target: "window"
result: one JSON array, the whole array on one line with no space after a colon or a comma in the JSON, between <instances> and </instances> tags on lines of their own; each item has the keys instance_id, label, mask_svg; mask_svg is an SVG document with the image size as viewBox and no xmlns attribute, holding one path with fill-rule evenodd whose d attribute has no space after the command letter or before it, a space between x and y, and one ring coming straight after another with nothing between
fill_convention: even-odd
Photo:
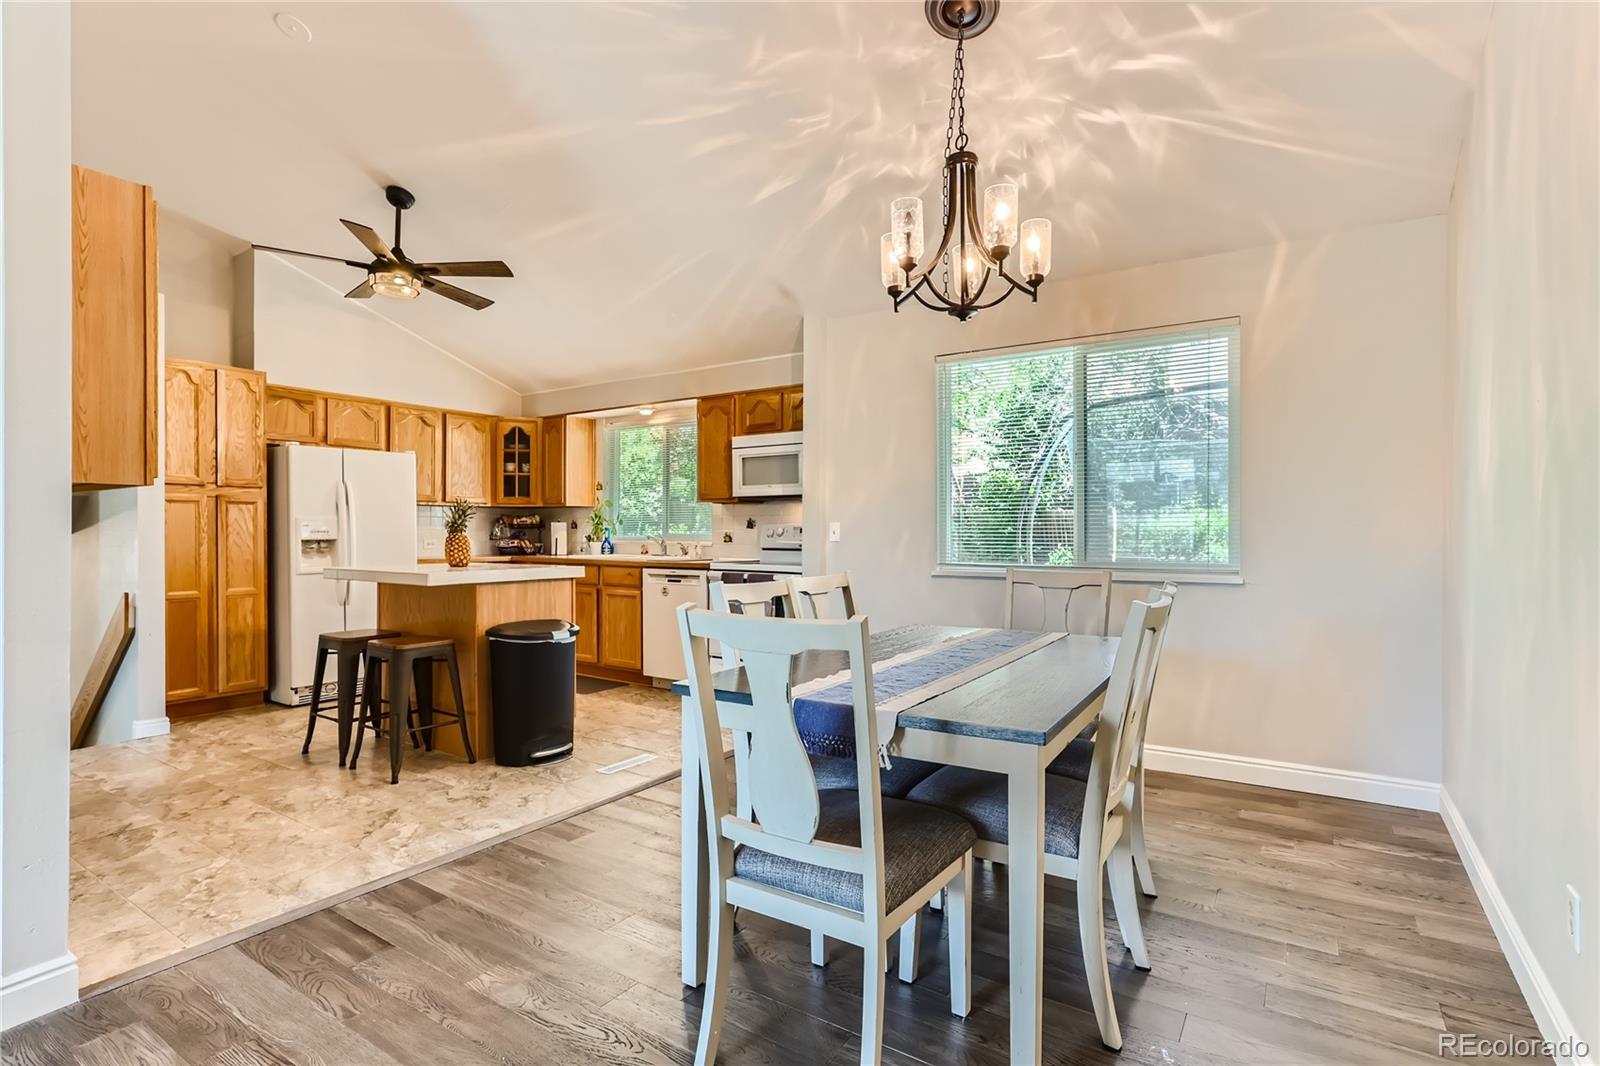
<instances>
[{"instance_id":1,"label":"window","mask_svg":"<svg viewBox=\"0 0 1600 1066\"><path fill-rule=\"evenodd\" d=\"M948 569L1054 565L1225 572L1238 571L1237 531L1232 521L1237 497L1237 459L1233 443L1237 396L1238 319L1230 319L1062 342L1045 347L955 355L937 361L937 415L939 565Z\"/></svg>"},{"instance_id":2,"label":"window","mask_svg":"<svg viewBox=\"0 0 1600 1066\"><path fill-rule=\"evenodd\" d=\"M697 434L694 421L646 423L608 422L605 431L605 497L615 505L615 536L626 538L711 539L710 505L698 501L696 454Z\"/></svg>"}]
</instances>

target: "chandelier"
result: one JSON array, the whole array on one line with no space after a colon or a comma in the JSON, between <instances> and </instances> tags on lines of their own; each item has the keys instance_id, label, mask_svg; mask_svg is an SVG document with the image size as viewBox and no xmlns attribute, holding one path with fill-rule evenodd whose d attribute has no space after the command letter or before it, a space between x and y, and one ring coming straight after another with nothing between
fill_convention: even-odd
<instances>
[{"instance_id":1,"label":"chandelier","mask_svg":"<svg viewBox=\"0 0 1600 1066\"><path fill-rule=\"evenodd\" d=\"M1052 223L1040 217L1019 222L1018 187L1010 183L993 184L984 190L981 216L977 204L977 155L969 150L965 128L964 45L993 24L999 0L925 0L925 14L936 32L956 42L942 187L942 236L932 256L924 257L923 204L918 196L899 197L890 203L891 231L880 238L880 275L896 311L909 300L964 321L1020 290L1036 302L1038 291L1050 269Z\"/></svg>"}]
</instances>

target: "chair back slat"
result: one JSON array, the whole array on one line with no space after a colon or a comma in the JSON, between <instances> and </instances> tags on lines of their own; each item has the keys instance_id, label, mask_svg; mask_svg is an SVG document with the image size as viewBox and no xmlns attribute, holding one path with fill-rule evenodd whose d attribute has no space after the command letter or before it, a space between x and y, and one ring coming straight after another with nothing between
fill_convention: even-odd
<instances>
[{"instance_id":1,"label":"chair back slat","mask_svg":"<svg viewBox=\"0 0 1600 1066\"><path fill-rule=\"evenodd\" d=\"M844 620L854 616L857 612L849 575L845 573L788 579L794 603L799 617L811 619Z\"/></svg>"},{"instance_id":2,"label":"chair back slat","mask_svg":"<svg viewBox=\"0 0 1600 1066\"><path fill-rule=\"evenodd\" d=\"M1005 628L1036 628L1029 623L1036 617L1040 620L1037 629L1100 636L1107 635L1112 574L1109 570L1090 570L1060 567L1044 568L1025 568L1007 567L1005 597ZM1027 603L1025 609L1018 610L1019 592Z\"/></svg>"},{"instance_id":3,"label":"chair back slat","mask_svg":"<svg viewBox=\"0 0 1600 1066\"><path fill-rule=\"evenodd\" d=\"M804 858L808 862L862 875L864 907L883 913L882 815L877 756L877 729L866 618L858 616L847 621L777 619L716 612L684 605L678 608L680 635L690 672L688 680L704 774L708 821L719 839ZM859 847L842 846L816 840L822 801L794 719L792 681L795 657L818 650L846 653L851 673L858 781L862 784L855 794L861 831ZM720 738L723 725L711 680L709 644L720 642L725 660L734 652L742 658L752 704L729 715L736 744L748 744L749 758L733 761L740 795L750 797L750 820L733 817Z\"/></svg>"},{"instance_id":4,"label":"chair back slat","mask_svg":"<svg viewBox=\"0 0 1600 1066\"><path fill-rule=\"evenodd\" d=\"M1123 630L1095 736L1095 747L1089 778L1085 811L1100 810L1103 824L1121 809L1140 743L1164 633L1173 600L1163 595L1154 602L1133 601ZM1085 829L1095 819L1085 818Z\"/></svg>"},{"instance_id":5,"label":"chair back slat","mask_svg":"<svg viewBox=\"0 0 1600 1066\"><path fill-rule=\"evenodd\" d=\"M729 583L721 580L709 582L709 602L712 610L755 617L773 617L773 601L778 601L782 614L786 617L798 617L788 578L776 578L770 581L750 583ZM725 667L741 666L738 650L723 646L719 651Z\"/></svg>"}]
</instances>

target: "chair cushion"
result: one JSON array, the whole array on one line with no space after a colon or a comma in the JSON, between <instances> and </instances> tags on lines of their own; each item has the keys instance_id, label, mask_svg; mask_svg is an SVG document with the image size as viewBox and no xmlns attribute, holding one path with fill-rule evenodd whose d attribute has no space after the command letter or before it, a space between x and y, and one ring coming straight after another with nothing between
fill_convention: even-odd
<instances>
[{"instance_id":1,"label":"chair cushion","mask_svg":"<svg viewBox=\"0 0 1600 1066\"><path fill-rule=\"evenodd\" d=\"M892 767L888 771L880 770L880 790L883 795L902 799L916 785L939 769L941 765L896 756L891 759ZM810 757L817 789L857 789L857 766L855 757L848 758L816 755Z\"/></svg>"},{"instance_id":2,"label":"chair cushion","mask_svg":"<svg viewBox=\"0 0 1600 1066\"><path fill-rule=\"evenodd\" d=\"M930 883L935 876L973 847L977 837L968 821L937 809L888 797L881 798L885 883L885 906L890 911ZM746 845L735 850L735 876L859 912L863 909L861 875L843 872L782 857ZM859 801L856 790L826 789L819 791L820 815L816 841L855 846L860 846Z\"/></svg>"},{"instance_id":3,"label":"chair cushion","mask_svg":"<svg viewBox=\"0 0 1600 1066\"><path fill-rule=\"evenodd\" d=\"M946 767L938 771L914 788L906 797L910 801L935 807L963 816L972 824L980 839L1001 844L1008 842L1006 777L1001 774L960 767ZM1057 774L1045 774L1045 849L1047 853L1070 858L1077 857L1085 797L1086 782Z\"/></svg>"},{"instance_id":4,"label":"chair cushion","mask_svg":"<svg viewBox=\"0 0 1600 1066\"><path fill-rule=\"evenodd\" d=\"M1086 739L1081 736L1070 741L1066 748L1047 767L1048 772L1087 782L1093 755L1094 743L1092 739Z\"/></svg>"}]
</instances>

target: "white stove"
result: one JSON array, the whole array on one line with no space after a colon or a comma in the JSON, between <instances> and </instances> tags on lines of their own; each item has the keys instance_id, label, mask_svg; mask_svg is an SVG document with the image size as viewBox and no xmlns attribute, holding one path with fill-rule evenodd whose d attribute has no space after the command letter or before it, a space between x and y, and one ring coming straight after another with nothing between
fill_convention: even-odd
<instances>
[{"instance_id":1,"label":"white stove","mask_svg":"<svg viewBox=\"0 0 1600 1066\"><path fill-rule=\"evenodd\" d=\"M758 557L716 559L711 562L709 569L716 573L783 574L799 575L801 571L802 527L798 525L763 524L757 527Z\"/></svg>"}]
</instances>

